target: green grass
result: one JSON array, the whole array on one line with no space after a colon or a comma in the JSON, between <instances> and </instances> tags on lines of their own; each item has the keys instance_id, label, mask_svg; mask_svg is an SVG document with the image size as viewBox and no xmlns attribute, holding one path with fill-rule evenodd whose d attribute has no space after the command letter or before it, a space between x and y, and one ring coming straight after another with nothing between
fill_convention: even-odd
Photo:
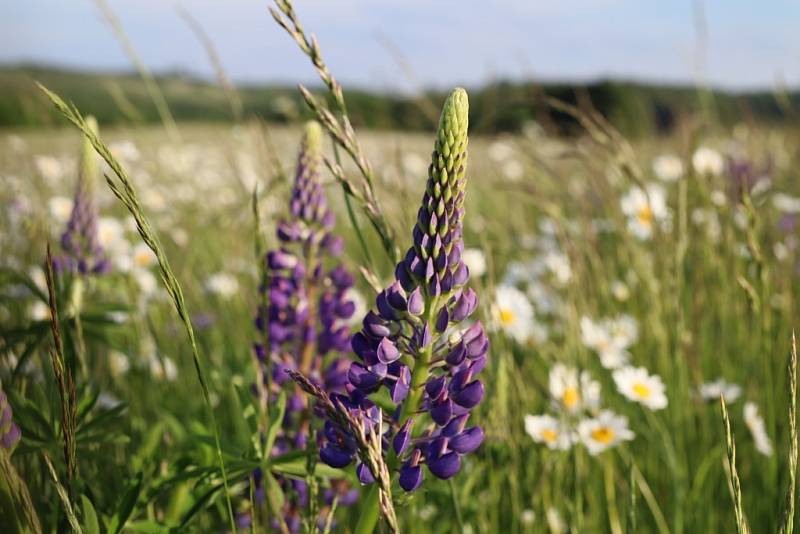
<instances>
[{"instance_id":1,"label":"green grass","mask_svg":"<svg viewBox=\"0 0 800 534\"><path fill-rule=\"evenodd\" d=\"M529 237L542 236L541 221L552 220L556 244L569 258L573 278L565 285L543 281L563 302L558 314L536 313L551 333L545 342L518 343L500 332L493 333L490 363L484 373L487 395L476 416L487 432L486 440L451 485L428 476L423 489L408 497L394 490L399 523L408 532L462 532L457 517L474 532L521 532L554 530L557 514L566 532L621 532L635 521L635 532L733 532L737 524L728 484L726 437L718 402L703 402L696 397L697 386L720 376L743 387L742 399L728 403L744 517L753 532L774 531L783 525L790 479L789 352L798 309L797 234L783 235L777 227L781 215L771 202L775 191L797 195L798 132L746 126L733 130L710 126L666 138L646 137L628 149L616 139L604 145L586 135L567 140L549 136L471 137L465 233L466 246L482 249L489 263L487 274L471 282L481 298L480 316L490 324L493 293L512 263L535 258ZM222 532L228 523L212 432L181 321L161 287L147 300L133 277L120 272L93 280L86 289L81 320L87 344L88 380L78 379L77 480L72 505L83 528L95 512L101 532L116 525L128 532ZM142 155L136 160L121 159L194 316L198 352L206 361L209 400L220 426L221 448L231 482L234 510L247 508L245 481L256 462L252 455L257 416L249 387L255 379L250 348L256 334L251 322L258 299L251 200L253 181L258 181L265 245L273 246L274 222L285 214L289 184L276 177L275 162L291 177L298 130L254 123L237 126L182 124L183 145L170 144L159 127L100 129L105 142L133 140ZM49 198L72 193L81 138L75 130L7 132L0 139L0 199L5 207L28 203L27 210L4 210L0 224L3 270L0 297L0 375L24 434L12 460L28 487L46 532L68 529L69 520L42 454L51 458L59 480L66 480L57 389L47 349L50 342L48 322L31 318L30 305L40 297L25 273L42 262L48 239L56 246L61 227L48 213ZM733 138L742 153L761 166L770 161L771 188L740 204L730 195L729 178L688 175L679 183L665 183L672 227L643 242L629 234L619 200L634 183L656 181L649 167L653 156L670 151L687 160L699 143L726 149ZM547 390L548 372L557 361L589 370L602 387L602 405L628 417L635 440L593 457L580 445L562 453L533 442L523 429L523 415L552 412ZM406 241L422 193L432 133L358 133L376 172L376 194L396 235ZM610 374L580 341L580 316L599 318L621 313L632 315L639 323L640 339L630 348L633 363L661 376L667 388L668 408L654 413L618 394ZM345 262L353 269L369 263L350 223L338 184L326 174L328 196L346 244ZM757 403L775 450L771 457L759 454L742 416L744 400ZM376 274L384 283L393 272L368 221L355 207ZM207 292L207 277L221 270L235 275L240 289L229 299ZM50 181L37 170L34 156L47 154L63 159L64 175ZM157 378L151 371L150 356L173 359L178 369L174 382ZM105 188L100 190L101 215L125 221L128 215ZM691 216L700 207L719 219L719 235L714 240ZM337 512L340 532L353 529L363 511L358 505ZM110 395L125 404L124 410L90 403L95 394ZM67 348L74 346L74 321L62 317ZM114 373L115 353L127 354L131 370ZM624 301L614 296L612 283L624 279L630 294ZM514 181L505 174L509 161L516 161L522 173ZM364 280L358 280L361 293L370 301L374 293ZM211 326L201 328L198 313L214 317ZM512 149L498 161L498 140ZM724 191L728 202L718 207L714 191ZM124 239L135 244L141 240L131 228ZM69 301L67 279L58 302ZM298 470L294 465L275 466L276 472ZM128 319L114 320L120 310Z\"/></svg>"}]
</instances>

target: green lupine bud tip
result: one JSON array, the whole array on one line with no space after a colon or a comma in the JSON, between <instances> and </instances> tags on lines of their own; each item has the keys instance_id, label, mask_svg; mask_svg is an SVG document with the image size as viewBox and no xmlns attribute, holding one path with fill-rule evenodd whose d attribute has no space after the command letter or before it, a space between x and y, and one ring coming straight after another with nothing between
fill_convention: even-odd
<instances>
[{"instance_id":1,"label":"green lupine bud tip","mask_svg":"<svg viewBox=\"0 0 800 534\"><path fill-rule=\"evenodd\" d=\"M468 117L469 105L467 92L462 88L455 88L448 97L444 104L439 125L439 139L443 145L453 146L453 141L459 140L466 137L468 126Z\"/></svg>"},{"instance_id":2,"label":"green lupine bud tip","mask_svg":"<svg viewBox=\"0 0 800 534\"><path fill-rule=\"evenodd\" d=\"M306 154L318 154L321 152L322 136L322 129L318 122L314 121L309 121L305 124L304 131L304 138L303 142Z\"/></svg>"}]
</instances>

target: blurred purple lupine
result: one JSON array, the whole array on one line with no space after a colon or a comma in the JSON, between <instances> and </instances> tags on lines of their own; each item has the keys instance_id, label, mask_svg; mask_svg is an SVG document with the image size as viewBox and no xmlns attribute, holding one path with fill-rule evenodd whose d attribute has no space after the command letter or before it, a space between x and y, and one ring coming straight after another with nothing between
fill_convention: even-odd
<instances>
[{"instance_id":1,"label":"blurred purple lupine","mask_svg":"<svg viewBox=\"0 0 800 534\"><path fill-rule=\"evenodd\" d=\"M395 281L376 297L376 309L365 316L362 330L353 337L352 348L359 359L350 365L348 395L333 395L332 400L361 420L368 433L388 429L383 435L389 465L399 465L399 485L408 492L417 489L423 481L422 463L436 477L447 480L461 469L462 456L476 449L483 442L483 430L478 426L468 426L470 412L482 399L485 386L475 377L485 366L489 342L480 322L467 322L478 303L476 292L466 286L470 274L461 257L463 250L462 227L464 214L465 172L467 153L468 99L464 89L457 89L448 97L442 112L426 188L413 232L413 245L395 269ZM357 456L363 461L355 439L347 427L328 419L325 428L326 442L320 452L321 460L334 467L345 467ZM366 396L386 387L395 408L390 419L384 421L382 412ZM362 462L355 468L362 483L371 483L376 475Z\"/></svg>"},{"instance_id":2,"label":"blurred purple lupine","mask_svg":"<svg viewBox=\"0 0 800 534\"><path fill-rule=\"evenodd\" d=\"M12 417L13 416L12 409L4 392L0 389L0 448L8 450L12 449L14 445L18 442L21 436L20 428L13 422Z\"/></svg>"},{"instance_id":3,"label":"blurred purple lupine","mask_svg":"<svg viewBox=\"0 0 800 534\"><path fill-rule=\"evenodd\" d=\"M260 307L255 324L265 338L255 345L256 356L263 363L269 362L270 380L263 380L273 388L265 392L274 401L290 380L287 371L300 371L330 392L343 392L347 379L347 367L341 359L326 362L327 355L349 351L351 328L348 321L355 311L355 303L347 297L355 279L340 265L327 266L342 252L343 241L332 233L335 222L334 215L327 205L319 174L322 163L321 149L322 131L316 121L306 124L290 201L290 217L278 224L276 235L281 247L266 253L266 279L261 289L266 304ZM309 431L306 397L295 387L286 389L288 396L284 421L271 453L275 456L306 448ZM282 479L281 483L295 498L284 505L283 517L290 532L300 529L300 509L308 504L308 489L302 480ZM340 497L340 505L350 491L341 484L335 484L344 492Z\"/></svg>"},{"instance_id":4,"label":"blurred purple lupine","mask_svg":"<svg viewBox=\"0 0 800 534\"><path fill-rule=\"evenodd\" d=\"M99 240L98 233L98 213L94 198L97 167L94 151L88 140L84 139L73 206L67 226L60 239L61 244L64 254L56 260L56 268L60 270L66 270L84 275L102 273L107 272L110 268L110 263ZM92 130L97 131L97 122L91 117L86 120Z\"/></svg>"}]
</instances>

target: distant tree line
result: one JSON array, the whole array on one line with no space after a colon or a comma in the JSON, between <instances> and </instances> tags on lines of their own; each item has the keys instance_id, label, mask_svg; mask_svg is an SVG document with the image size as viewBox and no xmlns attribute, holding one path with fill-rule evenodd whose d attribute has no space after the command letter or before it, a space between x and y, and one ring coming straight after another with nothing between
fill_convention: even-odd
<instances>
[{"instance_id":1,"label":"distant tree line","mask_svg":"<svg viewBox=\"0 0 800 534\"><path fill-rule=\"evenodd\" d=\"M772 124L792 122L800 103L800 92L757 92L737 93L616 81L576 84L517 82L500 81L481 88L470 88L472 124L475 133L517 132L533 120L552 132L567 135L577 130L576 122L567 114L553 110L547 103L548 98L559 99L583 109L593 109L600 113L625 134L632 137L670 132L682 118L702 112L711 114L722 125L744 120ZM134 74L96 73L28 65L0 68L0 126L41 126L61 124L53 109L35 87L33 80L39 81L73 102L84 112L96 116L101 123L156 123L159 118L142 81ZM435 127L436 115L430 111L438 109L445 97L444 92L429 92L415 96L382 94L349 88L347 94L349 110L357 126L379 129L430 130ZM224 92L214 84L181 74L159 76L158 82L177 121L231 121L231 116ZM245 116L285 123L301 120L307 116L303 102L295 88L275 86L239 86Z\"/></svg>"}]
</instances>

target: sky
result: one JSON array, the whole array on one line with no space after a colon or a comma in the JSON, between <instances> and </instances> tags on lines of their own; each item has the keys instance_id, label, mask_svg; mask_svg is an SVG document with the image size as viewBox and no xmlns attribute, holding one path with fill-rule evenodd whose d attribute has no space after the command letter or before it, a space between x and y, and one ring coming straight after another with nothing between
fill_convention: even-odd
<instances>
[{"instance_id":1,"label":"sky","mask_svg":"<svg viewBox=\"0 0 800 534\"><path fill-rule=\"evenodd\" d=\"M584 81L607 78L687 84L704 82L716 87L737 90L800 85L800 1L784 0L295 0L295 7L306 29L316 34L328 65L342 84L389 92L411 92L423 87L444 89L458 84L473 87L498 79L536 79L544 81ZM210 78L213 71L203 48L176 9L178 5L188 9L209 34L230 77L239 82L311 83L317 80L310 64L268 14L268 0L107 0L122 22L137 51L152 71L179 70ZM36 62L97 70L131 70L131 63L92 0L3 0L0 4L0 63ZM698 39L697 20L698 5L705 21L705 39Z\"/></svg>"}]
</instances>

